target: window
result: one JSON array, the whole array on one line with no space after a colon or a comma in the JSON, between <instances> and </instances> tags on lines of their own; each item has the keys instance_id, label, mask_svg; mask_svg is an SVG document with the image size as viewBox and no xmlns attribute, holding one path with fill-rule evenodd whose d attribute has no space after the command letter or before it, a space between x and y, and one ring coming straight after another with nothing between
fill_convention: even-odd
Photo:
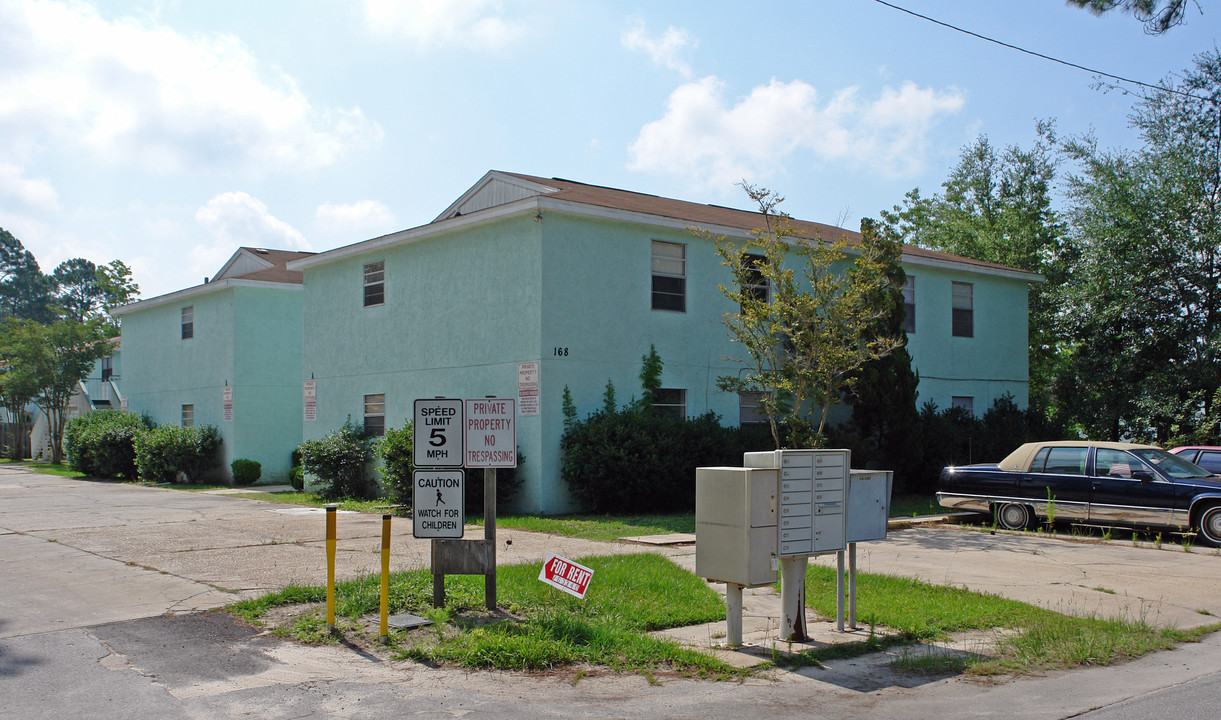
<instances>
[{"instance_id":1,"label":"window","mask_svg":"<svg viewBox=\"0 0 1221 720\"><path fill-rule=\"evenodd\" d=\"M968 283L952 282L952 335L958 337L973 337L973 284Z\"/></svg>"},{"instance_id":2,"label":"window","mask_svg":"<svg viewBox=\"0 0 1221 720\"><path fill-rule=\"evenodd\" d=\"M185 428L193 427L194 421L194 408L193 404L183 404L181 407L181 425Z\"/></svg>"},{"instance_id":3,"label":"window","mask_svg":"<svg viewBox=\"0 0 1221 720\"><path fill-rule=\"evenodd\" d=\"M916 331L915 310L915 277L907 275L905 284L901 291L904 311L903 330L907 333L913 333Z\"/></svg>"},{"instance_id":4,"label":"window","mask_svg":"<svg viewBox=\"0 0 1221 720\"><path fill-rule=\"evenodd\" d=\"M770 282L762 273L760 269L768 262L764 256L748 254L742 256L742 263L744 274L742 291L743 295L751 297L764 303L770 303Z\"/></svg>"},{"instance_id":5,"label":"window","mask_svg":"<svg viewBox=\"0 0 1221 720\"><path fill-rule=\"evenodd\" d=\"M683 419L687 418L686 407L686 393L685 389L658 388L653 394L653 400L652 407L660 414Z\"/></svg>"},{"instance_id":6,"label":"window","mask_svg":"<svg viewBox=\"0 0 1221 720\"><path fill-rule=\"evenodd\" d=\"M100 359L101 380L104 382L108 381L113 375L113 356L107 356Z\"/></svg>"},{"instance_id":7,"label":"window","mask_svg":"<svg viewBox=\"0 0 1221 720\"><path fill-rule=\"evenodd\" d=\"M951 407L963 409L970 415L974 416L973 405L973 396L952 396L951 401Z\"/></svg>"},{"instance_id":8,"label":"window","mask_svg":"<svg viewBox=\"0 0 1221 720\"><path fill-rule=\"evenodd\" d=\"M193 338L193 306L188 306L181 309L181 339L187 339Z\"/></svg>"},{"instance_id":9,"label":"window","mask_svg":"<svg viewBox=\"0 0 1221 720\"><path fill-rule=\"evenodd\" d=\"M652 241L652 309L685 312L685 246L681 244Z\"/></svg>"},{"instance_id":10,"label":"window","mask_svg":"<svg viewBox=\"0 0 1221 720\"><path fill-rule=\"evenodd\" d=\"M1208 471L1215 474L1221 473L1221 452L1215 451L1202 451L1194 463Z\"/></svg>"},{"instance_id":11,"label":"window","mask_svg":"<svg viewBox=\"0 0 1221 720\"><path fill-rule=\"evenodd\" d=\"M1095 464L1095 475L1122 478L1131 478L1134 471L1140 471L1151 472L1149 468L1142 462L1126 452L1119 450L1101 448L1096 451Z\"/></svg>"},{"instance_id":12,"label":"window","mask_svg":"<svg viewBox=\"0 0 1221 720\"><path fill-rule=\"evenodd\" d=\"M364 430L369 436L379 437L385 434L385 394L369 394L364 396Z\"/></svg>"},{"instance_id":13,"label":"window","mask_svg":"<svg viewBox=\"0 0 1221 720\"><path fill-rule=\"evenodd\" d=\"M768 423L767 415L760 406L760 402L768 394L758 391L741 391L739 395L739 425Z\"/></svg>"},{"instance_id":14,"label":"window","mask_svg":"<svg viewBox=\"0 0 1221 720\"><path fill-rule=\"evenodd\" d=\"M1048 450L1045 466L1041 472L1055 474L1067 474L1084 475L1087 451L1086 447L1053 447Z\"/></svg>"},{"instance_id":15,"label":"window","mask_svg":"<svg viewBox=\"0 0 1221 720\"><path fill-rule=\"evenodd\" d=\"M365 307L384 304L384 260L364 265L363 276L363 282L364 290L363 303Z\"/></svg>"}]
</instances>

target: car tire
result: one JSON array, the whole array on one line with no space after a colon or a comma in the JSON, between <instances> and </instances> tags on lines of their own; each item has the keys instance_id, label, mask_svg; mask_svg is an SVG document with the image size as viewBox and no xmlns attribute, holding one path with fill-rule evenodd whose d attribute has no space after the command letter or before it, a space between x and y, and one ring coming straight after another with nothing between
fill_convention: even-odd
<instances>
[{"instance_id":1,"label":"car tire","mask_svg":"<svg viewBox=\"0 0 1221 720\"><path fill-rule=\"evenodd\" d=\"M1031 524L1033 514L1028 506L1016 503L1002 503L996 505L994 511L995 520L1000 527L1007 530L1023 530Z\"/></svg>"},{"instance_id":2,"label":"car tire","mask_svg":"<svg viewBox=\"0 0 1221 720\"><path fill-rule=\"evenodd\" d=\"M1204 509L1199 518L1197 526L1201 543L1213 547L1221 547L1221 505L1214 505Z\"/></svg>"}]
</instances>

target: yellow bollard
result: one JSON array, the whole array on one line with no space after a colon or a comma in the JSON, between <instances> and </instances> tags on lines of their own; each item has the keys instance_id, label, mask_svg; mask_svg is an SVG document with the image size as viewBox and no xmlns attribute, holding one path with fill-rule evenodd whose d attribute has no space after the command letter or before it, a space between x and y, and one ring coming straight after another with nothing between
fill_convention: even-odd
<instances>
[{"instance_id":1,"label":"yellow bollard","mask_svg":"<svg viewBox=\"0 0 1221 720\"><path fill-rule=\"evenodd\" d=\"M388 606L389 584L391 514L383 514L383 520L381 554L381 583L380 606L380 639L383 644L388 643Z\"/></svg>"},{"instance_id":2,"label":"yellow bollard","mask_svg":"<svg viewBox=\"0 0 1221 720\"><path fill-rule=\"evenodd\" d=\"M326 622L328 632L334 632L335 616L335 567L336 545L336 505L329 505L326 509L326 542L327 564L327 611Z\"/></svg>"}]
</instances>

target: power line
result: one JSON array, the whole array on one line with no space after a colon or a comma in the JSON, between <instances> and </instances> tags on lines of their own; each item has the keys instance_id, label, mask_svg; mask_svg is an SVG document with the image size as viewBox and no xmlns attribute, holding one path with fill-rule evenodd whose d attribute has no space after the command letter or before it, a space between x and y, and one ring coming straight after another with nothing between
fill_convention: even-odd
<instances>
[{"instance_id":1,"label":"power line","mask_svg":"<svg viewBox=\"0 0 1221 720\"><path fill-rule=\"evenodd\" d=\"M1184 91L1148 83L1094 69L1027 49L980 34L927 16L907 9L883 0L873 0L876 2L890 8L913 16L946 28L1013 50L1079 70L1158 91L1175 94L1190 98L1207 102L1212 102L1209 98L1200 97Z\"/></svg>"}]
</instances>

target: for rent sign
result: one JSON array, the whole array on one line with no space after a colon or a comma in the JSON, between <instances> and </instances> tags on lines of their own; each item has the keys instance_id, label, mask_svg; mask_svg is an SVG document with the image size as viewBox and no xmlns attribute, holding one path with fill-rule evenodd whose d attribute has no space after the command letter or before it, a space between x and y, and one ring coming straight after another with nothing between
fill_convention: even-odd
<instances>
[{"instance_id":1,"label":"for rent sign","mask_svg":"<svg viewBox=\"0 0 1221 720\"><path fill-rule=\"evenodd\" d=\"M591 569L551 553L547 558L540 573L539 580L583 600L593 574Z\"/></svg>"},{"instance_id":2,"label":"for rent sign","mask_svg":"<svg viewBox=\"0 0 1221 720\"><path fill-rule=\"evenodd\" d=\"M465 467L472 468L516 467L515 399L465 399L464 426L465 450Z\"/></svg>"}]
</instances>

